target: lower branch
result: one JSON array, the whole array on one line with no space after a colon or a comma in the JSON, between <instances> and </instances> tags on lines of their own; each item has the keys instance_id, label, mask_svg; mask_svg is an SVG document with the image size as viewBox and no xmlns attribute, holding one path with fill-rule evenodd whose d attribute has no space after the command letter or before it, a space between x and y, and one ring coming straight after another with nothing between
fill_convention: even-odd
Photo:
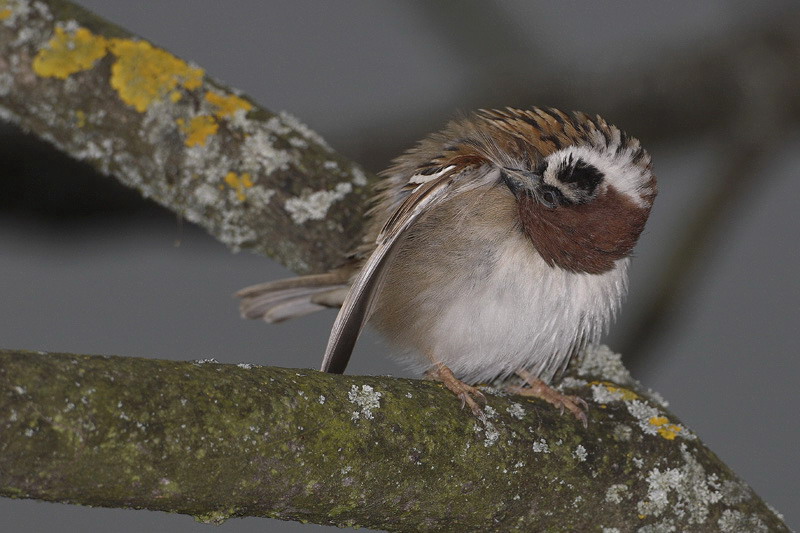
<instances>
[{"instance_id":1,"label":"lower branch","mask_svg":"<svg viewBox=\"0 0 800 533\"><path fill-rule=\"evenodd\" d=\"M587 350L573 365L562 385L591 402L589 429L538 400L503 395L487 387L486 420L477 420L437 383L384 377L336 376L308 370L16 351L0 351L0 495L109 507L142 508L189 514L203 521L219 522L236 516L260 516L338 525L357 525L390 530L480 530L631 531L647 525L660 530L788 531L779 516L652 396L630 378L616 355L603 347Z\"/></svg>"}]
</instances>

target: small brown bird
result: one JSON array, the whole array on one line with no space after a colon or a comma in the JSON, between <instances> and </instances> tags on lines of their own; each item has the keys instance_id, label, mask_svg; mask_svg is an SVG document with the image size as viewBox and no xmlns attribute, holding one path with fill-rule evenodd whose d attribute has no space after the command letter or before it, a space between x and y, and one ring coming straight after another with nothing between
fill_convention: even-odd
<instances>
[{"instance_id":1,"label":"small brown bird","mask_svg":"<svg viewBox=\"0 0 800 533\"><path fill-rule=\"evenodd\" d=\"M359 333L367 320L399 350L399 356L413 368L443 383L478 415L482 412L476 400L484 397L473 384L517 374L528 386L510 387L514 393L538 397L572 413L586 425L586 403L578 397L565 395L546 385L565 368L577 349L597 341L614 317L626 290L629 256L645 224L657 191L649 155L638 142L598 116L541 109L483 110L432 135L395 161L379 183L363 243L344 266L324 274L305 276L253 286L240 291L242 316L277 322L328 307L340 307L324 357L322 371L343 373Z\"/></svg>"}]
</instances>

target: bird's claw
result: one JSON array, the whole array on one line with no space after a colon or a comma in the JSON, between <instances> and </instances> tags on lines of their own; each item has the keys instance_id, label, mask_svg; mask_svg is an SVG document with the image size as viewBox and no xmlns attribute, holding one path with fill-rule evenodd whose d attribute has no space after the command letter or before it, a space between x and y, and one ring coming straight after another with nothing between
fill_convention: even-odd
<instances>
[{"instance_id":1,"label":"bird's claw","mask_svg":"<svg viewBox=\"0 0 800 533\"><path fill-rule=\"evenodd\" d=\"M587 402L578 396L572 395L566 395L552 388L528 372L522 371L517 373L525 380L529 387L517 386L508 387L509 391L515 394L540 398L546 401L558 409L562 416L567 409L586 429L588 426L588 419L587 412L589 408Z\"/></svg>"},{"instance_id":2,"label":"bird's claw","mask_svg":"<svg viewBox=\"0 0 800 533\"><path fill-rule=\"evenodd\" d=\"M483 420L484 414L478 402L479 401L486 406L486 397L480 390L473 386L467 384L455 377L450 369L443 364L439 364L427 373L428 377L444 384L446 388L455 394L461 401L461 408L469 406L472 414Z\"/></svg>"}]
</instances>

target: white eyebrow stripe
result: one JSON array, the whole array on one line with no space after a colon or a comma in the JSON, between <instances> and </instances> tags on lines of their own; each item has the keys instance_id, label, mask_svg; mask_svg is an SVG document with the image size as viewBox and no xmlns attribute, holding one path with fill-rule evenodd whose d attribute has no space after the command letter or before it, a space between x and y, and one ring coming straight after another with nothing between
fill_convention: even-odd
<instances>
[{"instance_id":1,"label":"white eyebrow stripe","mask_svg":"<svg viewBox=\"0 0 800 533\"><path fill-rule=\"evenodd\" d=\"M646 168L631 161L632 148L627 148L616 154L615 149L616 145L612 144L609 149L599 149L588 146L571 146L553 153L546 158L549 160L548 169L557 168L552 164L566 159L571 155L581 159L594 166L604 174L606 183L629 198L637 205L641 207L649 207L648 202L642 197L652 193L649 186L649 172Z\"/></svg>"}]
</instances>

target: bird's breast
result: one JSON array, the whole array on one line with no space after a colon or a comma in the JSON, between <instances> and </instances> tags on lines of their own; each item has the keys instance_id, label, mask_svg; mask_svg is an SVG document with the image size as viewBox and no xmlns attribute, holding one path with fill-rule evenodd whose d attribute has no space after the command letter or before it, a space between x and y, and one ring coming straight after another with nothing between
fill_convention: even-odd
<instances>
[{"instance_id":1,"label":"bird's breast","mask_svg":"<svg viewBox=\"0 0 800 533\"><path fill-rule=\"evenodd\" d=\"M536 250L527 235L519 227L516 202L508 191L499 187L486 191L470 191L422 219L403 242L390 267L371 322L408 357L412 365L424 370L433 360L445 363L462 379L474 382L509 374L520 368L530 369L548 380L565 364L579 340L596 338L612 317L625 290L627 259L620 260L613 269L601 274L576 273L549 265Z\"/></svg>"}]
</instances>

